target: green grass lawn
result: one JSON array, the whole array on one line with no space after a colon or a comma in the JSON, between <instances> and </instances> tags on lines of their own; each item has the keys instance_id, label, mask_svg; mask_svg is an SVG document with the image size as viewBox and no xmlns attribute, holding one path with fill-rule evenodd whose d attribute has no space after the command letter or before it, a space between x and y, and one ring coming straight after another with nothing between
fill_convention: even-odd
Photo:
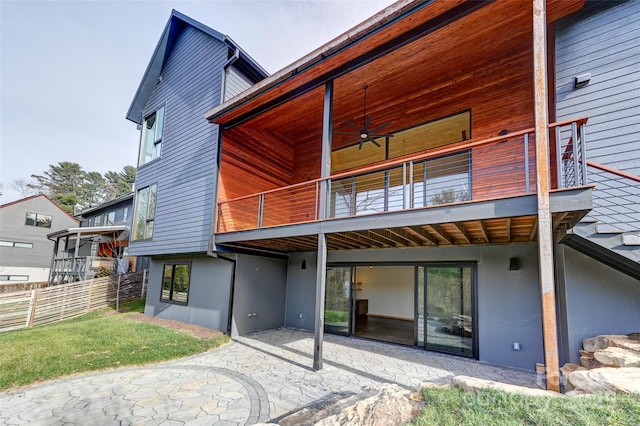
<instances>
[{"instance_id":1,"label":"green grass lawn","mask_svg":"<svg viewBox=\"0 0 640 426\"><path fill-rule=\"evenodd\" d=\"M592 426L615 425L640 425L640 397L622 394L605 394L582 397L560 398L530 397L505 393L490 389L470 392L457 388L426 388L421 392L427 405L421 414L412 424L417 425L470 425L484 426L533 425L579 425Z\"/></svg>"},{"instance_id":2,"label":"green grass lawn","mask_svg":"<svg viewBox=\"0 0 640 426\"><path fill-rule=\"evenodd\" d=\"M0 333L0 390L30 384L38 381L52 379L74 373L132 365L144 364L176 358L202 352L220 345L228 341L227 336L206 340L201 340L179 332L151 324L128 320L126 316L143 311L144 301L124 305L120 309L130 312L105 316L105 310L98 311L73 319L35 328Z\"/></svg>"},{"instance_id":3,"label":"green grass lawn","mask_svg":"<svg viewBox=\"0 0 640 426\"><path fill-rule=\"evenodd\" d=\"M324 319L326 323L333 323L348 322L349 318L349 312L345 311L325 310L324 315Z\"/></svg>"}]
</instances>

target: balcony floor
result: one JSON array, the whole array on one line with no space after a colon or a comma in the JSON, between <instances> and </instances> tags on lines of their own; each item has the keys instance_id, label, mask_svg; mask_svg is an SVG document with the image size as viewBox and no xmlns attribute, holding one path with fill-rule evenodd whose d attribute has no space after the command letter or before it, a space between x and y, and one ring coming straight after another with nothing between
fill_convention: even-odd
<instances>
[{"instance_id":1,"label":"balcony floor","mask_svg":"<svg viewBox=\"0 0 640 426\"><path fill-rule=\"evenodd\" d=\"M467 202L441 206L313 222L243 231L216 234L216 245L236 249L260 250L281 253L317 251L318 233L326 233L328 250L352 250L356 249L482 245L537 242L537 194L530 195L477 202ZM550 206L554 239L558 242L592 207L592 187L582 187L555 191L550 194Z\"/></svg>"}]
</instances>

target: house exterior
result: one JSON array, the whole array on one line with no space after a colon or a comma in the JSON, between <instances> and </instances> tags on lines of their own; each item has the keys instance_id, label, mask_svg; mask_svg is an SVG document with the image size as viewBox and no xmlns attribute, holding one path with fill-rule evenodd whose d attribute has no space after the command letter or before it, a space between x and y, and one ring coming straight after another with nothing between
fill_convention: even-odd
<instances>
[{"instance_id":1,"label":"house exterior","mask_svg":"<svg viewBox=\"0 0 640 426\"><path fill-rule=\"evenodd\" d=\"M74 227L79 223L71 216L64 211L45 195L40 194L8 203L0 206L0 283L12 283L17 281L32 282L47 281L51 264L51 251L53 247L53 243L47 239L47 234L57 227Z\"/></svg>"},{"instance_id":2,"label":"house exterior","mask_svg":"<svg viewBox=\"0 0 640 426\"><path fill-rule=\"evenodd\" d=\"M149 277L155 284L149 288L145 313L192 322L227 331L232 263L216 257L212 239L215 210L216 177L218 166L218 128L204 120L204 112L264 78L268 74L230 38L178 12L173 11L155 50L126 117L141 128L141 146L136 179L135 212L129 249L130 255L150 257ZM188 288L188 300L183 289Z\"/></svg>"},{"instance_id":3,"label":"house exterior","mask_svg":"<svg viewBox=\"0 0 640 426\"><path fill-rule=\"evenodd\" d=\"M199 85L185 82L212 80L192 77L186 58L171 66L192 31L185 32L164 66L158 84L137 117L143 126L132 252L152 256L146 313L195 323L237 335L283 326L315 331L314 368L322 368L322 339L325 332L382 340L477 359L483 362L532 370L539 363L546 364L549 388L559 390L557 364L576 360L581 339L601 333L634 333L640 320L640 279L638 251L639 121L639 89L638 2L593 2L581 0L489 1L436 0L428 2L400 1L286 68L230 98L220 95L205 112L199 105L170 123L168 109L173 91L162 92L162 84L194 91ZM196 174L202 161L207 177ZM165 120L159 135L154 123ZM202 127L202 115L211 123Z\"/></svg>"},{"instance_id":4,"label":"house exterior","mask_svg":"<svg viewBox=\"0 0 640 426\"><path fill-rule=\"evenodd\" d=\"M132 192L100 204L80 212L76 216L80 221L80 227L120 225L126 225L131 226L133 211L133 199L134 193Z\"/></svg>"},{"instance_id":5,"label":"house exterior","mask_svg":"<svg viewBox=\"0 0 640 426\"><path fill-rule=\"evenodd\" d=\"M50 240L54 241L53 250L53 265L49 278L49 284L58 284L94 278L99 275L118 272L123 273L132 270L142 270L148 268L148 260L144 258L136 258L128 255L129 236L132 223L133 211L133 192L80 212L76 217L80 220L80 226L60 229L47 235Z\"/></svg>"},{"instance_id":6,"label":"house exterior","mask_svg":"<svg viewBox=\"0 0 640 426\"><path fill-rule=\"evenodd\" d=\"M556 248L556 270L559 292L561 359L578 363L582 339L605 333L629 333L640 324L640 116L640 43L638 36L640 17L640 3L636 1L588 1L582 9L559 20L555 26L555 90L556 120L562 120L583 112L589 116L586 149L588 182L595 185L592 210L567 236ZM586 74L591 78L587 86L575 88L575 78Z\"/></svg>"}]
</instances>

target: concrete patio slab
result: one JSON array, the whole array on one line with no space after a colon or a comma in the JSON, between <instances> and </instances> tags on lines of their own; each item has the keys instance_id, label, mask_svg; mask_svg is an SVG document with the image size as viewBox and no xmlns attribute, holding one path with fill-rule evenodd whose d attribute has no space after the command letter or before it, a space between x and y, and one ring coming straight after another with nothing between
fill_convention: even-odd
<instances>
[{"instance_id":1,"label":"concrete patio slab","mask_svg":"<svg viewBox=\"0 0 640 426\"><path fill-rule=\"evenodd\" d=\"M243 425L276 420L300 408L321 403L337 395L346 395L380 387L384 383L394 383L411 390L417 390L424 382L451 383L453 376L462 375L536 388L536 373L493 366L471 360L395 345L354 338L326 335L324 346L324 368L316 373L311 367L313 356L313 334L303 331L280 329L256 333L234 339L230 344L199 355L152 365L84 374L6 392L0 394L0 425L33 424L51 425L56 424L138 424L143 425L200 424Z\"/></svg>"}]
</instances>

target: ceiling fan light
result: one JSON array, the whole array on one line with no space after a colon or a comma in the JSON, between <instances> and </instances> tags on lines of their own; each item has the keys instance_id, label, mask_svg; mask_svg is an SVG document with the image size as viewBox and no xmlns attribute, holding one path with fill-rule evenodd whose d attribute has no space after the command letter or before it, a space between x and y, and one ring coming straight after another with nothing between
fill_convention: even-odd
<instances>
[{"instance_id":1,"label":"ceiling fan light","mask_svg":"<svg viewBox=\"0 0 640 426\"><path fill-rule=\"evenodd\" d=\"M360 136L363 140L364 139L368 138L368 134L366 133L361 133Z\"/></svg>"}]
</instances>

